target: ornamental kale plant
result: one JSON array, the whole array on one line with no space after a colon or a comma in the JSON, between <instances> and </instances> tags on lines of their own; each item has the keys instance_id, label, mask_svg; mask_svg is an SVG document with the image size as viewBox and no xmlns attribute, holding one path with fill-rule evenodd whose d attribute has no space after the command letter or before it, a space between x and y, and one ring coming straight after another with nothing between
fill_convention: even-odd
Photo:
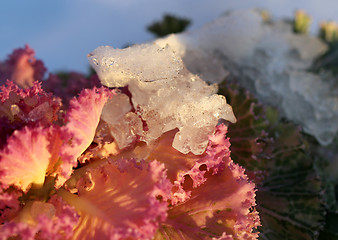
<instances>
[{"instance_id":1,"label":"ornamental kale plant","mask_svg":"<svg viewBox=\"0 0 338 240\"><path fill-rule=\"evenodd\" d=\"M5 61L0 62L0 239L202 239L238 239L337 239L337 203L335 192L338 180L335 168L337 160L337 139L331 134L329 139L308 130L312 136L286 118L288 111L260 103L253 94L264 100L271 92L258 91L259 80L282 76L280 82L301 73L302 82L326 76L310 62L327 46L318 39L295 35L307 33L310 18L303 12L298 12L292 28L291 22L274 23L261 18L256 12L230 14L199 32L176 35L123 49L117 49L107 46L99 47L87 55L94 72L87 76L75 72L46 75L47 70L42 61L35 58L34 50L27 46L14 50ZM245 43L246 48L233 48L218 39L219 34L226 40L240 38L235 47ZM246 20L254 24L254 28L232 35L233 26L245 26ZM307 40L319 48L309 54L297 43ZM269 82L273 90L280 94L283 88L292 89L300 85L286 86L283 81L278 87ZM278 35L284 47L273 51L274 34ZM269 65L250 61L256 55L264 60L273 59ZM273 70L279 60L286 62L284 71ZM306 90L298 90L297 98L304 95L304 103L309 100ZM224 80L225 75L224 62L229 64L230 76ZM227 35L220 33L217 26L226 26ZM253 42L243 37L248 33L255 37ZM200 75L215 83L210 85L203 81ZM327 146L322 146L323 140L333 141ZM253 77L265 76L251 84ZM321 112L326 109L318 108L313 111ZM255 29L261 33L257 38ZM291 67L295 62L298 69ZM270 54L263 54L266 49Z\"/></svg>"},{"instance_id":2,"label":"ornamental kale plant","mask_svg":"<svg viewBox=\"0 0 338 240\"><path fill-rule=\"evenodd\" d=\"M257 239L260 222L255 206L255 185L245 174L245 170L231 159L230 143L227 137L228 121L236 122L236 118L224 97L217 95L215 86L209 86L198 77L185 70L180 60L169 48L163 49L155 45L143 45L123 50L99 49L89 55L90 61L96 69L103 84L110 87L96 86L95 77L85 78L78 74L73 88L76 95L69 101L70 91L61 78L57 86L59 76L50 76L41 83L45 70L42 62L35 59L33 50L28 47L18 49L1 65L2 73L8 80L1 88L1 148L0 152L1 212L1 223L0 232L3 239L176 239L180 237L186 239ZM149 66L143 60L144 54L154 59L154 64L170 61L168 65ZM70 74L68 84L74 84L70 81L75 74ZM224 123L218 125L218 119L224 119ZM120 61L110 66L111 61ZM40 79L34 78L39 74Z\"/></svg>"}]
</instances>

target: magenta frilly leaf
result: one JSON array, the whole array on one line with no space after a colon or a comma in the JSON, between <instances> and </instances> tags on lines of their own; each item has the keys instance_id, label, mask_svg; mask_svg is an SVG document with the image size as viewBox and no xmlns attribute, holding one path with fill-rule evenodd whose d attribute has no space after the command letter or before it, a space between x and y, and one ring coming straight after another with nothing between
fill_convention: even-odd
<instances>
[{"instance_id":1,"label":"magenta frilly leaf","mask_svg":"<svg viewBox=\"0 0 338 240\"><path fill-rule=\"evenodd\" d=\"M42 83L43 88L48 92L52 92L55 95L63 99L65 104L68 104L71 99L75 96L79 94L83 89L91 89L94 87L98 87L102 86L96 74L87 77L81 73L73 72L68 73L62 72L57 74L49 74L48 78Z\"/></svg>"},{"instance_id":2,"label":"magenta frilly leaf","mask_svg":"<svg viewBox=\"0 0 338 240\"><path fill-rule=\"evenodd\" d=\"M169 208L167 220L161 226L157 234L155 239L189 239L194 240L201 239L239 239L246 240L258 238L258 233L253 232L260 224L258 213L254 208L255 204L255 192L253 183L249 183L247 178L244 174L244 170L236 164L231 162L225 167L224 171L215 175L207 174L208 180L202 185L192 190L190 199L183 203Z\"/></svg>"},{"instance_id":3,"label":"magenta frilly leaf","mask_svg":"<svg viewBox=\"0 0 338 240\"><path fill-rule=\"evenodd\" d=\"M1 99L0 108L0 149L6 143L7 139L15 130L19 130L24 127L29 125L30 127L45 126L49 126L59 119L58 112L61 106L61 102L60 99L54 97L41 89L41 83L35 81L31 88L25 89L20 89L17 85L10 81L7 81L6 85L2 85L0 88L0 101Z\"/></svg>"},{"instance_id":4,"label":"magenta frilly leaf","mask_svg":"<svg viewBox=\"0 0 338 240\"><path fill-rule=\"evenodd\" d=\"M6 190L2 189L2 186L0 186L0 224L2 224L9 219L11 219L17 214L20 209L20 203L19 199L22 195L22 192L15 189L8 189Z\"/></svg>"},{"instance_id":5,"label":"magenta frilly leaf","mask_svg":"<svg viewBox=\"0 0 338 240\"><path fill-rule=\"evenodd\" d=\"M59 118L60 114L59 110L61 106L60 100L43 91L40 83L35 82L33 87L26 89L21 89L11 82L7 82L7 86L2 86L0 96L2 103L0 110L1 117L1 144L6 147L0 151L1 163L0 171L7 173L1 177L1 182L6 185L14 185L26 192L32 183L42 184L44 178L47 174L54 176L58 175L57 182L57 187L60 187L70 176L73 170L77 165L77 159L86 149L93 140L96 128L99 121L102 109L107 99L113 95L111 91L106 88L83 90L79 97L72 100L64 119ZM31 172L32 174L26 174L25 171Z\"/></svg>"},{"instance_id":6,"label":"magenta frilly leaf","mask_svg":"<svg viewBox=\"0 0 338 240\"><path fill-rule=\"evenodd\" d=\"M55 195L47 202L31 201L26 204L23 211L11 222L7 222L0 226L0 233L1 239L39 239L49 239L54 240L71 239L74 227L77 223L79 218L73 207L64 202L61 197Z\"/></svg>"},{"instance_id":7,"label":"magenta frilly leaf","mask_svg":"<svg viewBox=\"0 0 338 240\"><path fill-rule=\"evenodd\" d=\"M62 138L64 142L61 148L60 154L62 159L62 163L58 183L60 186L70 177L73 167L77 166L77 159L88 147L92 143L98 123L99 123L100 118L103 107L106 102L114 93L107 88L101 87L102 88L85 89L81 92L78 98L74 98L70 103L69 109L65 117L65 126L61 127Z\"/></svg>"},{"instance_id":8,"label":"magenta frilly leaf","mask_svg":"<svg viewBox=\"0 0 338 240\"><path fill-rule=\"evenodd\" d=\"M83 176L77 183L78 195L74 195L63 189L59 189L59 194L68 202L75 207L80 216L80 222L74 230L73 239L152 239L157 229L160 222L165 220L167 215L167 200L170 195L171 186L170 182L166 179L166 172L163 165L155 161L148 164L144 162L137 162L133 160L128 160L120 159L113 162L105 162L101 166L93 168L89 165L86 172Z\"/></svg>"},{"instance_id":9,"label":"magenta frilly leaf","mask_svg":"<svg viewBox=\"0 0 338 240\"><path fill-rule=\"evenodd\" d=\"M217 126L213 135L209 137L209 143L205 152L201 155L197 156L193 154L183 154L174 149L171 145L176 131L171 131L163 134L154 146L149 146L139 145L133 150L121 152L119 155L125 158L137 157L142 152L147 153L146 161L152 161L156 160L164 164L167 170L169 180L172 182L173 186L171 193L168 215L168 219L161 225L160 230L155 237L158 239L210 239L214 238L221 239L256 239L259 234L253 232L260 223L258 214L255 208L255 185L249 181L242 168L233 162L230 157L230 146L229 139L226 138L227 128L224 124Z\"/></svg>"},{"instance_id":10,"label":"magenta frilly leaf","mask_svg":"<svg viewBox=\"0 0 338 240\"><path fill-rule=\"evenodd\" d=\"M230 151L229 149L230 145L229 141L226 137L227 127L222 124L216 128L216 133L209 137L209 143L204 154L198 156L191 153L187 154L183 154L176 150L171 146L175 132L173 131L164 134L160 139L156 147L151 152L147 159L148 161L157 160L165 164L165 165L168 170L168 176L175 187L173 191L171 200L173 205L181 202L183 202L189 198L190 194L190 189L185 189L184 186L187 178L191 179L193 188L198 187L206 181L205 175L206 171L211 171L215 174L219 171L223 171L224 164L230 161Z\"/></svg>"},{"instance_id":11,"label":"magenta frilly leaf","mask_svg":"<svg viewBox=\"0 0 338 240\"><path fill-rule=\"evenodd\" d=\"M12 54L9 55L6 61L0 63L0 84L4 84L8 80L12 81L22 88L28 88L33 86L33 82L37 80L42 81L45 73L46 69L42 61L35 58L35 54L34 50L27 45L25 45L25 48L19 48L14 50Z\"/></svg>"},{"instance_id":12,"label":"magenta frilly leaf","mask_svg":"<svg viewBox=\"0 0 338 240\"><path fill-rule=\"evenodd\" d=\"M168 211L168 219L161 226L160 230L157 235L157 239L253 239L257 239L258 233L253 232L260 224L258 213L254 208L255 204L255 185L249 182L248 178L244 173L244 169L235 164L230 158L229 141L225 136L228 128L222 124L216 128L215 134L209 137L209 143L204 155L194 157L190 156L186 161L185 167L191 165L191 169L187 171L182 171L180 164L176 167L180 173L176 172L177 180L175 180L174 191L172 197L174 200ZM176 153L165 151L165 164L173 171L174 171L173 165L180 161L184 162L183 157ZM183 194L189 192L189 196L181 201L177 201L177 193ZM157 158L162 161L163 159L157 151ZM161 149L164 152L163 146L160 141ZM175 177L175 171L170 175Z\"/></svg>"},{"instance_id":13,"label":"magenta frilly leaf","mask_svg":"<svg viewBox=\"0 0 338 240\"><path fill-rule=\"evenodd\" d=\"M73 207L69 205L59 197L55 195L47 202L53 205L55 209L55 215L51 218L45 214L41 214L37 216L37 218L39 229L39 238L44 239L58 240L65 239L70 239L73 235L73 229L77 224L79 220L79 216Z\"/></svg>"},{"instance_id":14,"label":"magenta frilly leaf","mask_svg":"<svg viewBox=\"0 0 338 240\"><path fill-rule=\"evenodd\" d=\"M48 139L48 130L41 127L34 128L24 127L26 128L14 132L12 136L8 139L6 147L0 152L0 160L1 166L0 170L2 173L0 177L0 182L5 185L13 185L25 191L27 191L32 183L39 185L43 184L51 155L48 149L49 142Z\"/></svg>"}]
</instances>

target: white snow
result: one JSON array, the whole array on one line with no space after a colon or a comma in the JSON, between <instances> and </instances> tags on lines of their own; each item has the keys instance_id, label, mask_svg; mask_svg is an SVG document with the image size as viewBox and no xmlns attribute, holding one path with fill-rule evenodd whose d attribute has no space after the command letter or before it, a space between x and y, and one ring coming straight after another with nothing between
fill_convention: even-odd
<instances>
[{"instance_id":1,"label":"white snow","mask_svg":"<svg viewBox=\"0 0 338 240\"><path fill-rule=\"evenodd\" d=\"M128 104L121 96L115 101L122 101L126 103L109 104L104 108L102 117L110 126L112 133L119 147L126 147L138 135L141 140L149 144L160 137L164 133L174 129L178 129L173 142L173 147L183 153L191 152L195 154L203 154L208 142L208 136L212 134L219 120L223 119L233 122L237 121L230 106L226 102L225 97L216 94L218 85L209 85L196 75L189 72L184 66L181 60L169 46L161 47L154 43L138 45L125 49L115 49L111 47L100 47L93 51L88 57L91 64L98 74L103 84L109 87L118 87L127 86L132 96L131 101L136 113L128 111L122 119L121 110L117 110L115 106L127 106L122 109L128 109ZM146 122L147 130L142 129L141 119Z\"/></svg>"},{"instance_id":2,"label":"white snow","mask_svg":"<svg viewBox=\"0 0 338 240\"><path fill-rule=\"evenodd\" d=\"M236 81L254 93L262 102L278 107L286 118L300 124L306 132L314 136L323 145L329 144L337 133L338 129L338 87L336 81L328 74L316 74L308 71L315 59L327 50L327 46L321 40L313 36L294 34L290 23L284 21L270 22L265 22L257 11L250 10L229 13L198 30L181 34L172 35L154 42L162 46L169 44L182 58L187 67L191 72L200 74L203 79L210 83L220 83L227 75L229 80Z\"/></svg>"}]
</instances>

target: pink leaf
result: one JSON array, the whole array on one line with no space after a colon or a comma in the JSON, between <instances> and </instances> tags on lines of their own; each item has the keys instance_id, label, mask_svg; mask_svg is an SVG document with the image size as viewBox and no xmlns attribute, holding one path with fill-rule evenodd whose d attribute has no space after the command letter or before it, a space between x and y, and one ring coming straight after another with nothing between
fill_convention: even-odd
<instances>
[{"instance_id":1,"label":"pink leaf","mask_svg":"<svg viewBox=\"0 0 338 240\"><path fill-rule=\"evenodd\" d=\"M143 162L137 163L133 160L126 160L120 159L113 163L107 162L100 166L93 169L89 168L85 175L77 182L78 196L71 194L65 190L60 189L59 192L62 197L76 208L80 216L80 220L78 225L74 231L73 239L151 239L157 230L158 224L166 218L167 204L166 199L170 196L171 184L166 178L164 166L157 162L153 162L149 164Z\"/></svg>"},{"instance_id":2,"label":"pink leaf","mask_svg":"<svg viewBox=\"0 0 338 240\"><path fill-rule=\"evenodd\" d=\"M71 239L74 227L77 223L79 218L73 207L64 202L61 197L54 195L48 202L32 201L27 202L24 208L20 213L18 217L11 222L7 222L0 226L0 233L1 239L17 239L45 239L56 240Z\"/></svg>"},{"instance_id":3,"label":"pink leaf","mask_svg":"<svg viewBox=\"0 0 338 240\"><path fill-rule=\"evenodd\" d=\"M7 79L12 81L22 88L28 88L33 86L33 82L37 80L41 81L43 77L46 70L42 61L35 59L35 53L33 49L32 49L26 44L25 48L19 48L14 50L12 54L8 56L8 59L4 62L0 62L0 83L3 84Z\"/></svg>"},{"instance_id":4,"label":"pink leaf","mask_svg":"<svg viewBox=\"0 0 338 240\"><path fill-rule=\"evenodd\" d=\"M189 198L191 189L192 188L184 187L187 176L192 180L192 187L195 188L201 185L207 180L204 175L206 171L212 170L214 174L223 170L225 164L230 161L230 145L229 140L225 137L227 130L227 126L223 125L217 126L215 134L209 137L209 143L204 154L197 156L191 153L187 154L183 154L173 148L172 143L175 134L174 130L163 135L160 139L157 146L151 151L149 156L145 159L150 160L157 160L165 164L165 165L168 170L168 176L169 178L175 186L171 199L173 204L183 202Z\"/></svg>"},{"instance_id":5,"label":"pink leaf","mask_svg":"<svg viewBox=\"0 0 338 240\"><path fill-rule=\"evenodd\" d=\"M258 214L256 210L252 209L255 205L255 192L253 183L249 183L247 178L244 174L244 170L232 161L228 163L223 172L213 175L210 171L206 175L208 179L204 184L196 188L191 191L191 198L185 202L171 207L168 213L168 217L165 223L163 223L155 239L182 239L187 240L228 239L249 240L258 238L258 233L253 233L253 229L257 228L260 223Z\"/></svg>"},{"instance_id":6,"label":"pink leaf","mask_svg":"<svg viewBox=\"0 0 338 240\"><path fill-rule=\"evenodd\" d=\"M65 117L65 121L66 125L61 128L62 136L64 143L61 149L61 153L60 154L63 162L61 166L60 177L58 183L59 186L63 184L70 176L72 172L72 168L77 166L77 159L88 147L92 143L98 123L99 123L100 117L103 107L106 102L113 94L108 88L100 88L86 89L81 92L78 98L74 98L70 103L69 109Z\"/></svg>"},{"instance_id":7,"label":"pink leaf","mask_svg":"<svg viewBox=\"0 0 338 240\"><path fill-rule=\"evenodd\" d=\"M43 129L42 127L32 128L26 127L20 130L15 131L12 136L8 138L8 143L4 149L0 153L0 161L1 165L0 169L4 174L0 176L0 183L7 185L14 185L23 190L23 191L27 191L33 183L40 186L44 183L46 171L48 166L51 155L47 148L49 143L47 137L48 133L48 129Z\"/></svg>"}]
</instances>

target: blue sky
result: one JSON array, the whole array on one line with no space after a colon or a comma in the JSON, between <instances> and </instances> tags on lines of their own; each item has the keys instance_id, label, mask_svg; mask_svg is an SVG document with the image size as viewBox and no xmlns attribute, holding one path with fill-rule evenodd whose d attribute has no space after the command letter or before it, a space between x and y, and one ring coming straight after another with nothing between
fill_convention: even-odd
<instances>
[{"instance_id":1,"label":"blue sky","mask_svg":"<svg viewBox=\"0 0 338 240\"><path fill-rule=\"evenodd\" d=\"M53 72L60 70L71 70L86 72L88 68L86 55L100 45L110 45L116 47L122 47L129 43L140 43L149 41L154 37L146 31L146 26L162 17L165 12L192 19L193 24L189 29L195 29L212 20L226 11L237 9L264 8L270 11L274 18L291 17L296 9L303 9L313 16L313 30L318 26L319 21L326 20L333 20L338 21L338 15L336 11L338 7L338 1L334 0L222 0L98 0L59 0L55 1L41 0L12 0L0 2L0 59L3 60L14 48L21 47L26 43L35 49L37 58L42 59L49 70Z\"/></svg>"}]
</instances>

